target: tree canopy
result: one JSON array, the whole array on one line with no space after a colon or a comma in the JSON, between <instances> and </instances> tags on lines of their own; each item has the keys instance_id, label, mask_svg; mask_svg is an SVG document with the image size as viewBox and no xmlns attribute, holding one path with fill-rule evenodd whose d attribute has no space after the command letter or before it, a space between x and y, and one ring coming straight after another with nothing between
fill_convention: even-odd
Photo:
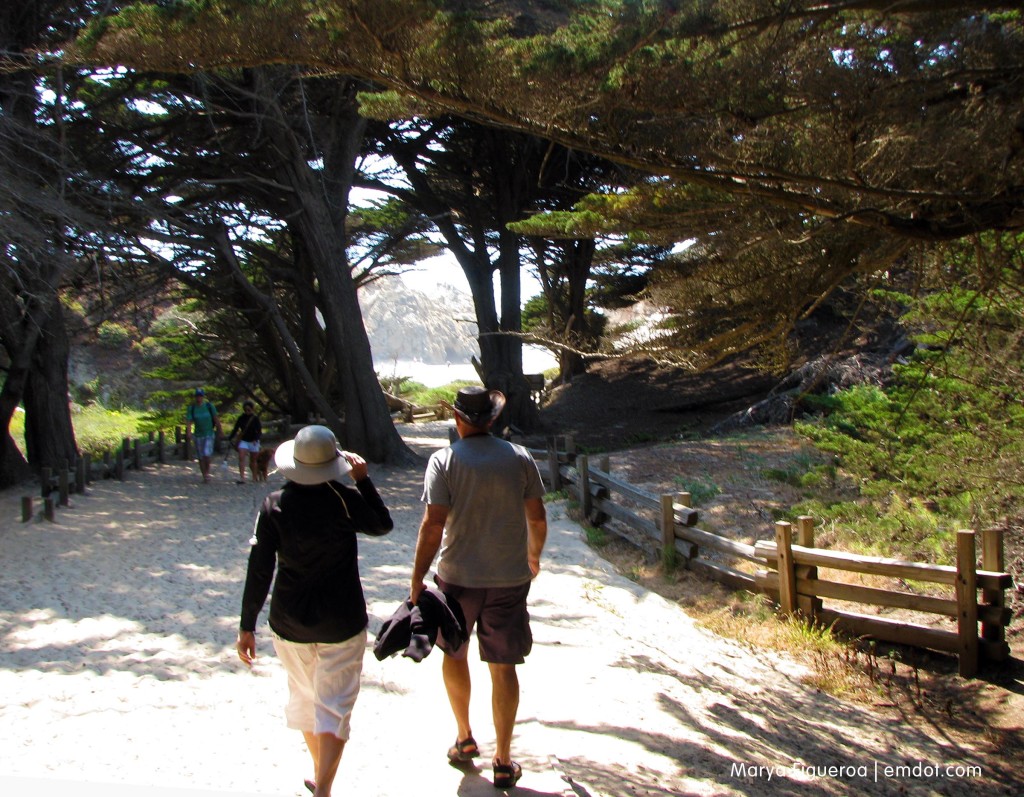
<instances>
[{"instance_id":1,"label":"tree canopy","mask_svg":"<svg viewBox=\"0 0 1024 797\"><path fill-rule=\"evenodd\" d=\"M588 152L652 175L630 191L593 196L572 211L534 222L530 231L572 239L621 231L655 244L697 240L699 256L675 271L671 293L710 298L713 312L699 334L714 344L688 361L708 361L776 335L851 275L878 273L928 247L991 231L1015 234L1024 228L1024 32L1018 2L830 0L781 6L767 0L692 2L625 0L487 3L358 0L343 4L310 1L182 0L154 5L137 3L95 22L66 55L74 60L174 71L281 62L303 64L307 70L362 76L388 91L363 94L364 111L403 104L408 115L451 113L492 126L540 135L569 149Z\"/></svg>"},{"instance_id":2,"label":"tree canopy","mask_svg":"<svg viewBox=\"0 0 1024 797\"><path fill-rule=\"evenodd\" d=\"M672 178L665 186L667 200L709 207L720 194L756 197L769 204L922 240L951 238L986 229L1020 229L1023 118L1021 112L1024 36L1017 2L827 2L778 5L771 2L525 2L476 5L462 2L248 2L244 0L184 0L153 5L137 4L96 22L71 52L74 58L167 71L285 62L366 77L411 96L410 110L444 109L491 124L531 132ZM678 184L700 186L704 192L678 193Z\"/></svg>"}]
</instances>

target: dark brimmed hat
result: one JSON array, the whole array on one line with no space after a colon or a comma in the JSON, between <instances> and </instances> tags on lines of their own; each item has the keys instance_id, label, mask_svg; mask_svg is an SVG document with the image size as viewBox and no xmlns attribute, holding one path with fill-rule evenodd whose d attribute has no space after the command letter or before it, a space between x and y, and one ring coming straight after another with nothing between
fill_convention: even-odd
<instances>
[{"instance_id":1,"label":"dark brimmed hat","mask_svg":"<svg viewBox=\"0 0 1024 797\"><path fill-rule=\"evenodd\" d=\"M195 389L194 394L196 396L204 396L205 392L203 388L200 387Z\"/></svg>"},{"instance_id":2,"label":"dark brimmed hat","mask_svg":"<svg viewBox=\"0 0 1024 797\"><path fill-rule=\"evenodd\" d=\"M337 446L336 438L329 428L317 424L301 428L293 440L282 443L275 452L275 463L280 473L287 479L303 485L315 485L339 479L351 470L352 466Z\"/></svg>"},{"instance_id":3,"label":"dark brimmed hat","mask_svg":"<svg viewBox=\"0 0 1024 797\"><path fill-rule=\"evenodd\" d=\"M506 401L504 394L497 390L489 390L476 386L460 388L453 405L443 400L439 403L457 414L466 423L475 427L484 428L498 416L504 408Z\"/></svg>"}]
</instances>

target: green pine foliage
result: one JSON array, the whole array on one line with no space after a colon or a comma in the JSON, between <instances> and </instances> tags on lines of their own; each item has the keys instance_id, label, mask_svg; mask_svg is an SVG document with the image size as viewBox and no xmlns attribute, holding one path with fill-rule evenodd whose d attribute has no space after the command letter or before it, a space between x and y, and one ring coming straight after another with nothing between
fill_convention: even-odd
<instances>
[{"instance_id":1,"label":"green pine foliage","mask_svg":"<svg viewBox=\"0 0 1024 797\"><path fill-rule=\"evenodd\" d=\"M894 297L907 304L903 322L918 345L914 354L894 368L894 380L885 386L861 385L815 400L825 414L818 420L798 422L795 427L824 450L835 454L843 472L854 479L860 500L809 504L798 509L841 523L863 523L862 542L870 548L873 540L883 549L911 550L931 547L949 553L956 528L980 528L1007 516L1016 517L1024 506L1024 404L1020 388L1024 354L1024 280L1016 269L993 275L984 289L953 285L918 298Z\"/></svg>"}]
</instances>

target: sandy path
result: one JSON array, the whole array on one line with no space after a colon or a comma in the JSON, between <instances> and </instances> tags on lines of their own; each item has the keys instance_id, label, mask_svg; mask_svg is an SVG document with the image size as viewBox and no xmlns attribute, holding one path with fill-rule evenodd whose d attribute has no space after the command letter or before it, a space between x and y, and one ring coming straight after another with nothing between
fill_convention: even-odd
<instances>
[{"instance_id":1,"label":"sandy path","mask_svg":"<svg viewBox=\"0 0 1024 797\"><path fill-rule=\"evenodd\" d=\"M95 485L51 522L20 523L20 489L0 495L0 795L97 794L217 794L302 795L309 764L298 734L283 727L284 675L272 654L264 625L257 631L262 658L251 674L236 660L233 645L252 520L264 493L282 483L276 475L267 486L235 485L231 472L203 487L191 466L175 463ZM699 629L681 610L618 576L582 542L580 531L554 503L544 569L531 594L536 646L521 674L522 698L515 750L527 773L515 794L592 797L681 795L961 794L970 788L989 788L991 793L1020 794L1022 782L972 749L820 694L799 682L800 669ZM480 769L463 772L447 766L442 754L455 734L440 681L438 654L418 665L399 657L380 663L367 654L363 688L335 793L371 797L499 794L491 787L487 756L492 742L485 675L475 660L474 726L485 755ZM397 522L391 536L361 542L362 569L374 632L405 595L419 516L420 471L371 471ZM443 427L417 427L418 445L435 445Z\"/></svg>"}]
</instances>

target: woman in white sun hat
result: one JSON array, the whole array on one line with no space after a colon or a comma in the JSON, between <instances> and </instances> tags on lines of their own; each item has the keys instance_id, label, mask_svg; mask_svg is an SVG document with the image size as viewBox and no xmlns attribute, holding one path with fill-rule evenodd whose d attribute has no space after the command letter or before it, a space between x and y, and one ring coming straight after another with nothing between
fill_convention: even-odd
<instances>
[{"instance_id":1,"label":"woman in white sun hat","mask_svg":"<svg viewBox=\"0 0 1024 797\"><path fill-rule=\"evenodd\" d=\"M358 569L357 532L379 537L393 528L389 511L369 478L366 462L356 454L339 450L334 434L327 427L314 425L301 429L293 441L284 442L275 453L275 466L289 480L282 489L267 496L257 517L243 595L240 627L236 646L240 659L250 667L256 656L255 626L273 581L269 620L275 650L289 676L289 700L285 711L288 726L302 731L314 765L314 778L305 784L317 797L328 797L349 732L350 717L359 689L368 618ZM354 488L340 483L346 474L354 481Z\"/></svg>"}]
</instances>

